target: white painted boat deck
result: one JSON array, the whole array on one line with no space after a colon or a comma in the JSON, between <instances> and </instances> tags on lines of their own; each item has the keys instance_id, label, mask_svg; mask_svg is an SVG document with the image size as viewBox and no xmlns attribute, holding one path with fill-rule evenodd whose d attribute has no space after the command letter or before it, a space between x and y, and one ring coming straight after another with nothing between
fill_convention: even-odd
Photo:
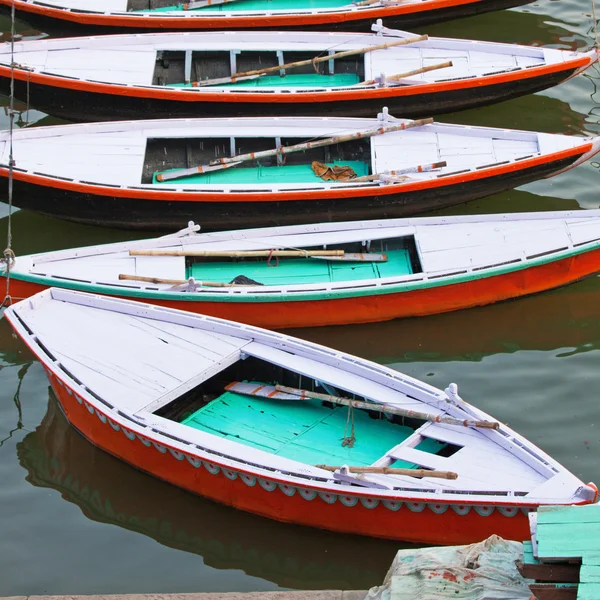
<instances>
[{"instance_id":1,"label":"white painted boat deck","mask_svg":"<svg viewBox=\"0 0 600 600\"><path fill-rule=\"evenodd\" d=\"M463 402L450 387L445 393L410 377L375 364L284 335L213 318L94 295L51 289L8 309L5 315L51 370L94 407L100 408L114 423L122 423L143 437L186 451L219 452L225 460L261 474L261 467L278 470L292 482L294 473L322 478L312 484L340 491L331 474L316 467L261 451L156 416L153 411L240 359L242 354L255 356L376 402L460 418L494 420L488 415ZM447 490L455 498L483 499L488 503L503 499L525 504L549 497L561 503L592 491L544 453L503 425L498 431L425 423L415 434L387 452L375 464L387 464L395 460L408 460L429 468L458 472L457 480L419 479L405 476L375 475L367 479L385 487L380 494L397 495L396 487L417 497L433 493L437 499ZM462 446L458 452L446 458L414 449L424 436Z\"/></svg>"},{"instance_id":2,"label":"white painted boat deck","mask_svg":"<svg viewBox=\"0 0 600 600\"><path fill-rule=\"evenodd\" d=\"M403 121L381 113L379 119L313 118L303 117L204 119L181 119L52 126L16 130L13 135L13 153L18 169L81 182L167 191L181 189L202 191L225 190L284 191L298 189L337 189L370 186L374 183L332 182L318 181L314 183L196 183L174 180L164 184L141 184L147 140L152 139L232 137L239 138L250 137L315 139L370 130L384 125L391 126ZM445 160L448 165L435 171L410 174L394 185L401 186L412 182L429 180L459 171L490 169L501 163L568 150L596 140L595 151L600 139L491 128L433 123L403 131L390 132L370 138L372 173L382 173ZM8 161L8 132L0 132L0 163L6 165Z\"/></svg>"},{"instance_id":3,"label":"white painted boat deck","mask_svg":"<svg viewBox=\"0 0 600 600\"><path fill-rule=\"evenodd\" d=\"M260 294L277 294L294 291L296 295L316 291L389 286L395 284L399 286L431 281L441 284L457 274L480 275L507 267L522 268L541 258L549 258L577 250L583 251L600 243L600 210L558 212L471 216L431 217L270 228L202 234L184 230L182 234L135 242L111 244L18 257L12 271L14 275L33 275L46 279L48 285L66 280L93 285L119 286L124 289L169 292L175 299L183 293L213 294L219 297ZM186 276L185 257L130 256L128 251L137 249L206 250L248 250L326 247L332 244L373 241L413 235L422 272L385 278L324 283L254 286L239 288L175 288L171 285L118 280L120 274L159 278L184 280Z\"/></svg>"},{"instance_id":4,"label":"white painted boat deck","mask_svg":"<svg viewBox=\"0 0 600 600\"><path fill-rule=\"evenodd\" d=\"M383 28L385 35L367 34L296 32L224 32L96 36L83 38L51 39L17 42L15 46L15 62L31 71L70 77L88 81L163 88L152 84L157 53L164 51L280 51L284 53L294 51L307 51L319 56L330 51L340 52L374 46L414 35L405 32ZM373 51L364 55L365 80L371 80L383 74L388 77L452 60L452 67L411 76L404 80L408 83L427 83L491 75L508 71L562 63L585 55L586 53L517 45L433 37L423 42ZM327 89L316 86L308 88L283 87L279 88L259 88L255 92L279 94L291 89L299 93ZM196 95L218 92L225 94L236 92L236 87L211 86L192 90ZM10 65L10 44L0 44L0 64Z\"/></svg>"}]
</instances>

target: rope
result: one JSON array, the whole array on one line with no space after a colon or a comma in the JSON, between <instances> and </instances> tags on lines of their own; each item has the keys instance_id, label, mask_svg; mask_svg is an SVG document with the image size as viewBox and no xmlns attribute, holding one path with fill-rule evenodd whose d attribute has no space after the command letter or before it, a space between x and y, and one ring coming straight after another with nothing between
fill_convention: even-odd
<instances>
[{"instance_id":1,"label":"rope","mask_svg":"<svg viewBox=\"0 0 600 600\"><path fill-rule=\"evenodd\" d=\"M6 294L0 308L10 305L12 301L10 294L10 273L15 261L15 256L12 247L12 212L13 190L13 169L15 165L13 154L14 101L14 50L15 28L15 1L12 0L11 7L11 69L10 92L9 117L9 168L8 191L8 205L9 209L8 216L7 241L7 246L3 254L3 261L6 262Z\"/></svg>"},{"instance_id":2,"label":"rope","mask_svg":"<svg viewBox=\"0 0 600 600\"><path fill-rule=\"evenodd\" d=\"M348 409L347 421L346 423L342 445L343 447L347 447L352 448L356 440L355 435L354 412L354 408L349 404ZM348 438L348 428L351 423L351 434Z\"/></svg>"},{"instance_id":3,"label":"rope","mask_svg":"<svg viewBox=\"0 0 600 600\"><path fill-rule=\"evenodd\" d=\"M596 8L595 4L596 0L592 0L592 14L593 22L594 42L594 46L592 46L598 50L599 49L600 49L598 33L598 29L596 12Z\"/></svg>"}]
</instances>

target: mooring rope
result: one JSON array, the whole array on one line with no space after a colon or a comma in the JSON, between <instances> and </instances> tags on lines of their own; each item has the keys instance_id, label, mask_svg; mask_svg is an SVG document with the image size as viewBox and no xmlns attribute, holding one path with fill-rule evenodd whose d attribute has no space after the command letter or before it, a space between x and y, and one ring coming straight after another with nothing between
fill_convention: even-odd
<instances>
[{"instance_id":1,"label":"mooring rope","mask_svg":"<svg viewBox=\"0 0 600 600\"><path fill-rule=\"evenodd\" d=\"M15 256L12 247L12 211L13 189L13 168L15 164L13 156L13 138L14 116L14 50L15 28L15 0L12 0L11 7L11 75L10 86L9 109L9 167L8 190L8 205L9 209L8 216L7 241L7 246L3 254L3 260L6 264L5 270L6 274L6 294L0 308L4 308L12 303L12 299L10 295L10 273L15 261Z\"/></svg>"},{"instance_id":2,"label":"mooring rope","mask_svg":"<svg viewBox=\"0 0 600 600\"><path fill-rule=\"evenodd\" d=\"M592 0L592 12L593 24L594 42L594 46L592 46L598 50L600 49L598 34L598 28L596 12L596 0Z\"/></svg>"}]
</instances>

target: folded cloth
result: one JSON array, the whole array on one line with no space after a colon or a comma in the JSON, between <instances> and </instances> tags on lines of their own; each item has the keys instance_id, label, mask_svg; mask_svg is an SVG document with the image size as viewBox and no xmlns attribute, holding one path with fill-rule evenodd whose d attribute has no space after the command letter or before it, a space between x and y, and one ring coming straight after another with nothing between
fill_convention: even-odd
<instances>
[{"instance_id":1,"label":"folded cloth","mask_svg":"<svg viewBox=\"0 0 600 600\"><path fill-rule=\"evenodd\" d=\"M319 177L326 181L349 181L356 178L357 176L356 172L349 166L329 166L323 163L314 160L311 165L313 172Z\"/></svg>"}]
</instances>

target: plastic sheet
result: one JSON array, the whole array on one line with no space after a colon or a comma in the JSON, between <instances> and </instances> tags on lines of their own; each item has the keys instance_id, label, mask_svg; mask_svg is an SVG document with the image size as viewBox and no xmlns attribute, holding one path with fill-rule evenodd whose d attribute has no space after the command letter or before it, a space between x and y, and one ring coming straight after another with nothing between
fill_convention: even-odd
<instances>
[{"instance_id":1,"label":"plastic sheet","mask_svg":"<svg viewBox=\"0 0 600 600\"><path fill-rule=\"evenodd\" d=\"M398 552L387 574L382 586L370 588L365 600L441 600L445 598L477 600L530 600L534 598L525 580L517 570L515 562L523 559L523 548L522 543L504 540L498 536L494 535L484 541L474 544L462 546L425 548L416 550L402 550Z\"/></svg>"}]
</instances>

